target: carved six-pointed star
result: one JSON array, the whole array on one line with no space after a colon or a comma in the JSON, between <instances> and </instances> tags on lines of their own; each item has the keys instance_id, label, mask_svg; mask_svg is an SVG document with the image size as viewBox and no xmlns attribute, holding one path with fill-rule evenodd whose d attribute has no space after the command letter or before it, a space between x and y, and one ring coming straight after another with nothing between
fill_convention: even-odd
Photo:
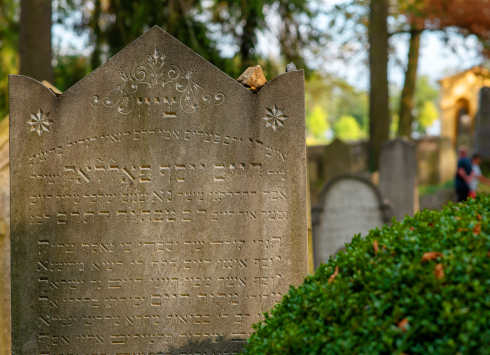
<instances>
[{"instance_id":1,"label":"carved six-pointed star","mask_svg":"<svg viewBox=\"0 0 490 355\"><path fill-rule=\"evenodd\" d=\"M288 118L288 116L284 115L284 113L285 107L281 110L277 109L279 108L275 104L273 109L266 108L267 116L262 118L268 123L266 123L266 127L272 127L275 132L278 126L279 127L284 127L284 122L282 122Z\"/></svg>"},{"instance_id":2,"label":"carved six-pointed star","mask_svg":"<svg viewBox=\"0 0 490 355\"><path fill-rule=\"evenodd\" d=\"M31 118L32 119L27 122L31 127L30 132L36 131L37 132L40 137L43 131L50 132L49 126L53 121L49 119L49 111L48 113L44 113L40 108L39 110L36 114L31 113Z\"/></svg>"}]
</instances>

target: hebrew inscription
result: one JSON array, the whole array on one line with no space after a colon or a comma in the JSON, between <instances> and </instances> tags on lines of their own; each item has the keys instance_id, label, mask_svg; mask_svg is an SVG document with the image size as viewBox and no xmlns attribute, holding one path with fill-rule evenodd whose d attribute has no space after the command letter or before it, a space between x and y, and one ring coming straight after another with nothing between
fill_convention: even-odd
<instances>
[{"instance_id":1,"label":"hebrew inscription","mask_svg":"<svg viewBox=\"0 0 490 355\"><path fill-rule=\"evenodd\" d=\"M36 81L20 76L10 76L12 287L13 350L16 354L59 355L238 354L252 331L252 326L287 293L290 285L300 283L307 272L306 197L303 71L288 72L271 81L256 94L244 88L161 30L155 27L64 94L57 97ZM287 131L282 122L288 118ZM115 67L121 76L113 76Z\"/></svg>"}]
</instances>

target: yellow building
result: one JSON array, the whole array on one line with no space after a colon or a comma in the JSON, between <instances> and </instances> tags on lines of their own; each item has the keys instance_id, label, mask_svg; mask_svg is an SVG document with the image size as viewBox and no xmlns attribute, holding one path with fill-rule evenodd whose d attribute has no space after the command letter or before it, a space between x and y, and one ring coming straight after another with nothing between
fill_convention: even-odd
<instances>
[{"instance_id":1,"label":"yellow building","mask_svg":"<svg viewBox=\"0 0 490 355\"><path fill-rule=\"evenodd\" d=\"M451 139L454 147L461 144L472 146L472 139L475 128L475 121L478 109L479 91L483 86L490 86L489 71L485 68L481 66L476 66L467 70L451 76L439 80L441 88L440 99L440 105L441 137L446 137Z\"/></svg>"}]
</instances>

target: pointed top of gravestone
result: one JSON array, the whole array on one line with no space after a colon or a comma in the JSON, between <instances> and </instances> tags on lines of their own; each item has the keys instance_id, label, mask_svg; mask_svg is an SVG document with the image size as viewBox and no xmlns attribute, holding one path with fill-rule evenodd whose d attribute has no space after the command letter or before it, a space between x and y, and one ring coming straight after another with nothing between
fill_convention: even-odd
<instances>
[{"instance_id":1,"label":"pointed top of gravestone","mask_svg":"<svg viewBox=\"0 0 490 355\"><path fill-rule=\"evenodd\" d=\"M395 139L391 140L387 140L383 142L383 146L387 146L394 145L401 143L408 146L415 148L415 144L408 138L405 136L399 137L401 136L397 136Z\"/></svg>"},{"instance_id":2,"label":"pointed top of gravestone","mask_svg":"<svg viewBox=\"0 0 490 355\"><path fill-rule=\"evenodd\" d=\"M341 140L342 139L336 138L326 147L330 147L339 146L348 147L348 144Z\"/></svg>"}]
</instances>

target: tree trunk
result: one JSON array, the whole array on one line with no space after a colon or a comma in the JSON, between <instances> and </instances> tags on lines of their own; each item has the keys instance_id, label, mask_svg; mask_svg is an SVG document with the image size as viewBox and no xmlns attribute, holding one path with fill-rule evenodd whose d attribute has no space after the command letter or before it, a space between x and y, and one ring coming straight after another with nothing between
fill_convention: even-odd
<instances>
[{"instance_id":1,"label":"tree trunk","mask_svg":"<svg viewBox=\"0 0 490 355\"><path fill-rule=\"evenodd\" d=\"M407 69L405 73L405 80L400 102L399 123L397 136L405 136L410 137L412 130L412 123L413 119L412 112L414 105L414 95L415 91L420 42L421 35L422 31L414 28L411 31L410 43L408 55L408 60Z\"/></svg>"},{"instance_id":2,"label":"tree trunk","mask_svg":"<svg viewBox=\"0 0 490 355\"><path fill-rule=\"evenodd\" d=\"M252 52L255 47L257 39L256 37L255 30L258 26L257 15L258 15L256 11L255 6L251 6L249 10L245 7L247 6L247 1L242 1L242 12L244 16L245 23L243 27L243 32L241 36L240 51L242 63L242 69L246 69L248 67L256 65L251 60L253 54Z\"/></svg>"},{"instance_id":3,"label":"tree trunk","mask_svg":"<svg viewBox=\"0 0 490 355\"><path fill-rule=\"evenodd\" d=\"M99 23L101 15L101 0L94 0L94 9L93 14L91 19L93 31L93 37L92 41L94 44L94 49L92 53L91 60L91 69L92 71L99 67L102 63L101 58L102 36L102 32Z\"/></svg>"},{"instance_id":4,"label":"tree trunk","mask_svg":"<svg viewBox=\"0 0 490 355\"><path fill-rule=\"evenodd\" d=\"M387 28L388 0L371 0L370 7L369 39L370 47L369 53L370 71L370 107L369 111L370 119L369 160L369 170L372 172L378 170L378 166L382 142L389 138L389 124L390 126L389 111L388 79L387 75L388 61L388 37Z\"/></svg>"},{"instance_id":5,"label":"tree trunk","mask_svg":"<svg viewBox=\"0 0 490 355\"><path fill-rule=\"evenodd\" d=\"M20 31L19 43L20 61L20 74L30 77L39 81L46 80L53 83L53 71L51 63L52 58L51 45L51 19L52 13L51 0L21 0Z\"/></svg>"}]
</instances>

